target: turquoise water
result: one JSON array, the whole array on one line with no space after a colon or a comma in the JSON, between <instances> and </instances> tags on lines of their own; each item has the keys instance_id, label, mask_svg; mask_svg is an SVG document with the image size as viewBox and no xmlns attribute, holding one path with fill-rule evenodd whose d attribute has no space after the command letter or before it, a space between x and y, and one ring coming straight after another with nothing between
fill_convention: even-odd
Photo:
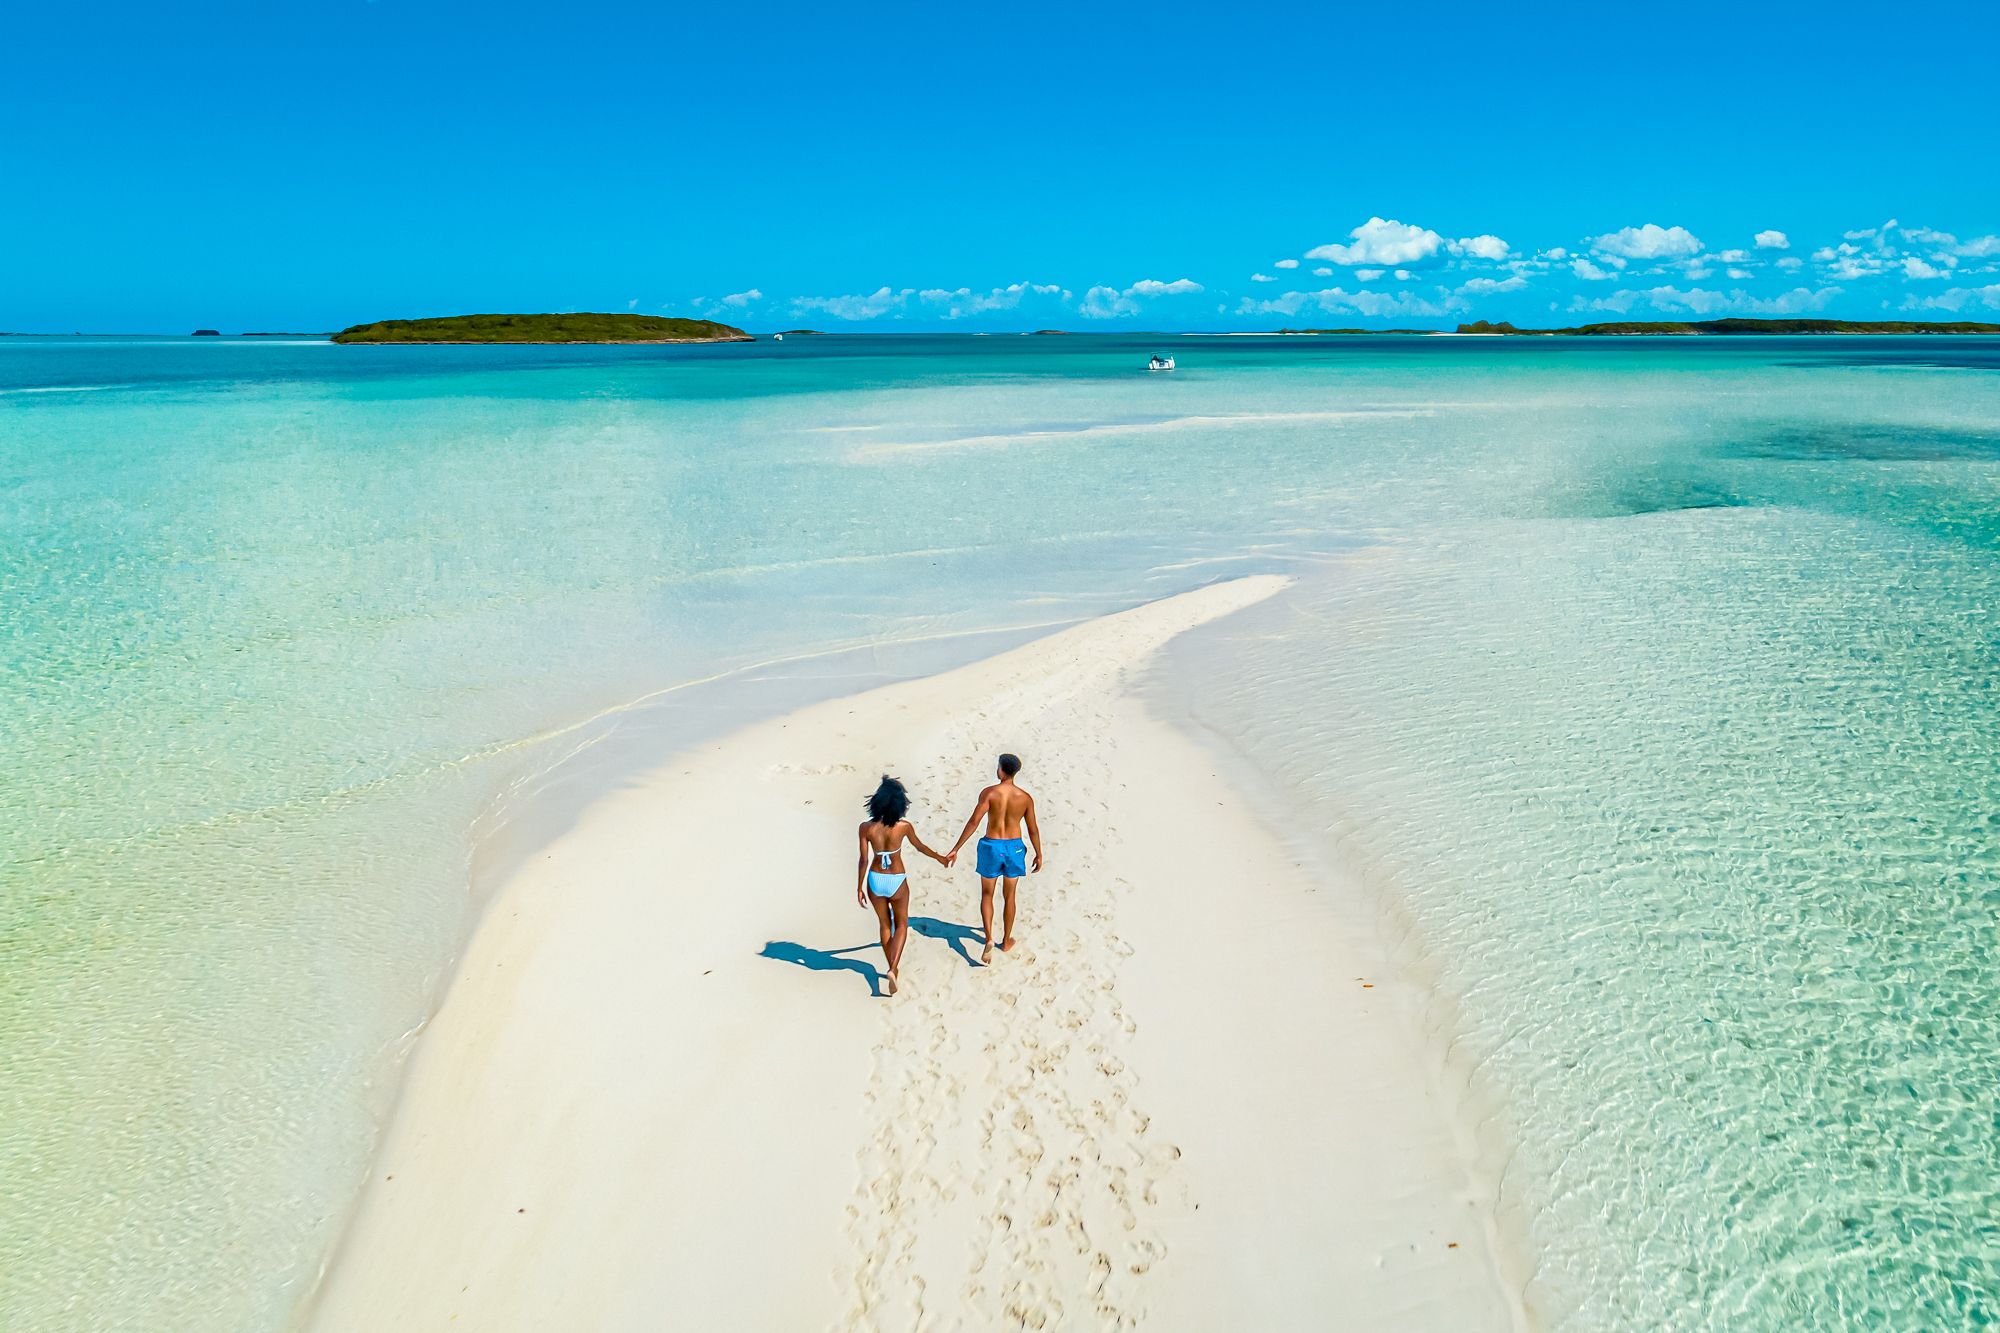
<instances>
[{"instance_id":1,"label":"turquoise water","mask_svg":"<svg viewBox=\"0 0 2000 1333\"><path fill-rule=\"evenodd\" d=\"M1995 595L2000 583L2000 346L1975 340L1629 341L1171 339L1184 370L1147 377L1142 340L908 337L669 349L348 348L257 340L0 339L0 697L11 759L0 785L0 1321L5 1329L276 1329L319 1264L362 1167L394 1062L473 912L479 829L606 710L651 691L776 659L863 645L883 670L976 629L1056 623L1251 569L1300 573L1294 592L1175 650L1171 690L1252 760L1266 789L1375 894L1403 961L1435 982L1430 1024L1487 1125L1538 1317L1561 1327L1953 1327L1993 1322L2000 1277L1996 873Z\"/></svg>"}]
</instances>

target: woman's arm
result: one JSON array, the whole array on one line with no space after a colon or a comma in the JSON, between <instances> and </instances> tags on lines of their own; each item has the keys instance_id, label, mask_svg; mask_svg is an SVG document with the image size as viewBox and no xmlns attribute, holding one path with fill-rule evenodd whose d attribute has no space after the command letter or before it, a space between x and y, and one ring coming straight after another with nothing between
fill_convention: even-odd
<instances>
[{"instance_id":1,"label":"woman's arm","mask_svg":"<svg viewBox=\"0 0 2000 1333\"><path fill-rule=\"evenodd\" d=\"M864 907L868 906L866 886L866 879L871 860L871 848L868 842L865 823L857 828L860 852L857 875L857 903Z\"/></svg>"},{"instance_id":2,"label":"woman's arm","mask_svg":"<svg viewBox=\"0 0 2000 1333\"><path fill-rule=\"evenodd\" d=\"M946 864L946 857L924 844L914 829L914 825L906 822L907 834L910 842L921 852L941 864Z\"/></svg>"}]
</instances>

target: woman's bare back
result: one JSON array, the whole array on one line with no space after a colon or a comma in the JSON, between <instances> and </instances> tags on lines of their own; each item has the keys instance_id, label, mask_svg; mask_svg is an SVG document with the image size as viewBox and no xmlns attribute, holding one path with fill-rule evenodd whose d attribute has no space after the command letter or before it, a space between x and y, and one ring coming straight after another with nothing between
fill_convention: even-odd
<instances>
[{"instance_id":1,"label":"woman's bare back","mask_svg":"<svg viewBox=\"0 0 2000 1333\"><path fill-rule=\"evenodd\" d=\"M860 825L859 832L874 854L873 869L899 874L905 871L900 851L913 831L913 825L906 819L894 825L884 825L872 819ZM884 866L883 854L888 855L888 864Z\"/></svg>"}]
</instances>

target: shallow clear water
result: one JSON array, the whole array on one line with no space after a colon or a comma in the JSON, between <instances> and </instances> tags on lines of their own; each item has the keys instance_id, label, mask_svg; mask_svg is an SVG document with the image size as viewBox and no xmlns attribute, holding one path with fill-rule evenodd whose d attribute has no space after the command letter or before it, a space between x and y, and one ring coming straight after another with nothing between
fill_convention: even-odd
<instances>
[{"instance_id":1,"label":"shallow clear water","mask_svg":"<svg viewBox=\"0 0 2000 1333\"><path fill-rule=\"evenodd\" d=\"M865 643L882 669L936 658L960 631L1063 621L1255 568L1303 573L1296 591L1175 651L1175 681L1337 856L1365 869L1407 960L1437 980L1434 1022L1469 1084L1503 1108L1508 1220L1541 1258L1530 1296L1549 1321L1576 1327L1795 1327L1802 1320L1947 1327L1994 1318L1996 1160L1994 618L2000 464L2000 354L1983 341L1172 340L1184 370L1147 377L1138 339L987 338L816 339L714 348L353 348L228 340L0 339L0 689L10 757L0 798L0 1328L275 1329L319 1262L366 1154L382 1078L468 921L474 821L577 743L579 724L636 695L771 659Z\"/></svg>"}]
</instances>

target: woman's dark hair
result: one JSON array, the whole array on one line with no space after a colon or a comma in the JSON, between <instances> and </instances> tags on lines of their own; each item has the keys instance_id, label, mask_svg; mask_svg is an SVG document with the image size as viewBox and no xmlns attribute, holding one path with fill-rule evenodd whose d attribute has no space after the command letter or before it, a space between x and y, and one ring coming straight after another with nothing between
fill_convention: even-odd
<instances>
[{"instance_id":1,"label":"woman's dark hair","mask_svg":"<svg viewBox=\"0 0 2000 1333\"><path fill-rule=\"evenodd\" d=\"M880 784L867 803L867 808L874 821L885 826L893 826L904 819L910 806L909 796L903 784L891 776L883 775Z\"/></svg>"}]
</instances>

